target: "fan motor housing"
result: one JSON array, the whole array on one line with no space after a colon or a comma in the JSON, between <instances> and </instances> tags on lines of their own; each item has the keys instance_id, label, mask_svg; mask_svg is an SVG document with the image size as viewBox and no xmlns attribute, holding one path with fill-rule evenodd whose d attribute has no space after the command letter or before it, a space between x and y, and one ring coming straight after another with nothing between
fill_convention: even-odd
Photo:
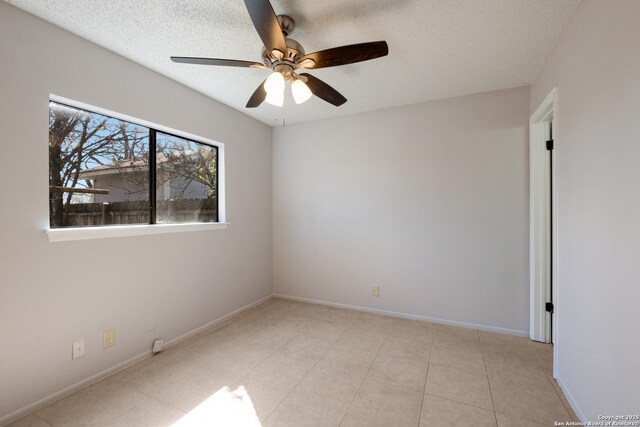
<instances>
[{"instance_id":1,"label":"fan motor housing","mask_svg":"<svg viewBox=\"0 0 640 427\"><path fill-rule=\"evenodd\" d=\"M287 52L283 53L282 59L277 58L279 57L274 56L272 52L268 52L264 47L262 50L262 56L264 64L269 67L272 67L277 64L283 62L288 62L294 64L300 61L300 60L305 54L304 48L300 43L293 39L285 38L287 46Z\"/></svg>"},{"instance_id":2,"label":"fan motor housing","mask_svg":"<svg viewBox=\"0 0 640 427\"><path fill-rule=\"evenodd\" d=\"M287 52L283 52L282 58L277 58L272 52L268 52L263 46L262 53L263 63L270 68L274 68L275 66L290 63L292 66L298 62L305 55L305 51L302 45L297 41L288 37L288 35L292 33L295 26L295 21L287 15L278 15L277 19L284 36L287 47Z\"/></svg>"}]
</instances>

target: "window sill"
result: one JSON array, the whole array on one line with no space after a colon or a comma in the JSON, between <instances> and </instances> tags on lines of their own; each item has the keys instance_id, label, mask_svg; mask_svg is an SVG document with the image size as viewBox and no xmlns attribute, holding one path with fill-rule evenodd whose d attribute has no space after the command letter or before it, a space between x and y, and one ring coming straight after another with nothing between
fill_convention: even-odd
<instances>
[{"instance_id":1,"label":"window sill","mask_svg":"<svg viewBox=\"0 0 640 427\"><path fill-rule=\"evenodd\" d=\"M93 227L58 228L46 230L47 235L50 242L85 240L120 237L150 235L198 231L204 231L222 229L226 229L229 223L221 222L216 223L194 223L172 224L136 225Z\"/></svg>"}]
</instances>

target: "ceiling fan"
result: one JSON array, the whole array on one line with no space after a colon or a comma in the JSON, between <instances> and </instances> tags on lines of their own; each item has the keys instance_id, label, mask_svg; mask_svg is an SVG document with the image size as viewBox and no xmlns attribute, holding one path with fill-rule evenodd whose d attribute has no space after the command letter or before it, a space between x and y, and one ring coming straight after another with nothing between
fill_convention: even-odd
<instances>
[{"instance_id":1,"label":"ceiling fan","mask_svg":"<svg viewBox=\"0 0 640 427\"><path fill-rule=\"evenodd\" d=\"M333 88L321 80L307 73L297 73L298 68L308 70L350 64L382 57L388 55L388 44L384 41L370 42L343 46L306 54L301 44L287 37L295 27L294 19L286 15L276 15L269 0L244 0L252 21L264 45L262 52L263 63L228 59L185 57L171 57L172 61L178 63L269 69L273 70L272 74L264 80L251 96L245 107L252 108L258 107L263 101L282 108L284 100L285 81L290 81L293 96L296 103L301 104L314 95L335 106L339 106L347 102L346 98Z\"/></svg>"}]
</instances>

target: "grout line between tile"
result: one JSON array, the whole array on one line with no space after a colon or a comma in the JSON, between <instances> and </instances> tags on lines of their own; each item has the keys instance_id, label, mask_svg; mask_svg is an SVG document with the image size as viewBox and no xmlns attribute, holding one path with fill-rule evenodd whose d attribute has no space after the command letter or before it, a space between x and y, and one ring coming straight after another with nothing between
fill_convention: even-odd
<instances>
[{"instance_id":1,"label":"grout line between tile","mask_svg":"<svg viewBox=\"0 0 640 427\"><path fill-rule=\"evenodd\" d=\"M295 390L302 381L307 377L308 377L312 370L324 359L331 349L335 346L342 336L346 333L348 329L346 329L336 340L333 344L325 353L320 359L316 361L313 365L308 371L296 384L291 390L265 418L264 421L265 423L269 418L280 406Z\"/></svg>"},{"instance_id":2,"label":"grout line between tile","mask_svg":"<svg viewBox=\"0 0 640 427\"><path fill-rule=\"evenodd\" d=\"M136 384L130 382L126 382L130 385L139 393L145 396L158 402L163 405L170 407L186 414L189 413L168 402L161 400L156 397L149 394L141 390ZM209 360L199 364L192 370L190 370L183 375L185 376L189 375L194 372L199 368L208 367ZM257 362L248 369L247 372L253 369L260 364L272 356L275 352L267 351L269 355L264 359L258 362ZM209 335L210 336L216 333L229 326L230 325L225 325L225 326L214 332ZM242 380L246 374L240 376L237 381ZM154 384L161 380L159 378ZM113 422L115 419L110 421ZM125 414L119 415L121 416Z\"/></svg>"},{"instance_id":3,"label":"grout line between tile","mask_svg":"<svg viewBox=\"0 0 640 427\"><path fill-rule=\"evenodd\" d=\"M429 354L427 362L427 370L425 378L425 382L423 390L423 394L420 409L420 415L418 421L418 427L420 427L421 422L422 418L424 403L424 398L426 394L426 387L428 379L430 363L431 356L435 339L435 334L432 330L431 333L431 339L429 347Z\"/></svg>"},{"instance_id":4,"label":"grout line between tile","mask_svg":"<svg viewBox=\"0 0 640 427\"><path fill-rule=\"evenodd\" d=\"M522 418L518 417L515 417L512 415L501 413L498 414L500 414L510 418L516 418L514 419L525 421L529 423L532 423L539 426L547 426L544 424L538 423L538 422L527 419ZM496 417L498 413L498 412L496 412Z\"/></svg>"},{"instance_id":5,"label":"grout line between tile","mask_svg":"<svg viewBox=\"0 0 640 427\"><path fill-rule=\"evenodd\" d=\"M492 402L493 412L496 425L497 426L498 426L498 422L497 417L495 410L495 404L491 387L491 381L488 374L488 369L487 369L482 340L480 339L480 335L478 330L478 339L480 346L485 372Z\"/></svg>"},{"instance_id":6,"label":"grout line between tile","mask_svg":"<svg viewBox=\"0 0 640 427\"><path fill-rule=\"evenodd\" d=\"M25 418L32 415L39 419L43 422L47 424L47 426L52 427L53 427L53 424L52 424L46 420L36 412L34 412L22 418ZM18 421L19 420L15 420L14 422Z\"/></svg>"},{"instance_id":7,"label":"grout line between tile","mask_svg":"<svg viewBox=\"0 0 640 427\"><path fill-rule=\"evenodd\" d=\"M119 415L112 419L108 421L105 425L105 427L107 427L111 425L116 421L127 414L131 412L138 407L135 406L133 407L124 413Z\"/></svg>"},{"instance_id":8,"label":"grout line between tile","mask_svg":"<svg viewBox=\"0 0 640 427\"><path fill-rule=\"evenodd\" d=\"M562 402L563 406L568 413L570 418L572 419L576 418L572 415L575 411L571 407L567 407L567 404L565 404L566 398L566 396L561 396L560 393L562 393L561 388L559 391L559 385L554 385L553 382L555 381L546 371L545 374L550 382L553 388L561 402Z\"/></svg>"},{"instance_id":9,"label":"grout line between tile","mask_svg":"<svg viewBox=\"0 0 640 427\"><path fill-rule=\"evenodd\" d=\"M148 398L154 400L162 405L175 409L185 414L185 415L189 413L186 411L170 403L160 399L145 392L140 390L136 385L132 384L130 384L136 391L142 395L143 395ZM116 419L126 414L126 413L118 416ZM109 422L111 423L116 420L114 419ZM127 411L127 413L134 409L133 407L130 411Z\"/></svg>"},{"instance_id":10,"label":"grout line between tile","mask_svg":"<svg viewBox=\"0 0 640 427\"><path fill-rule=\"evenodd\" d=\"M375 358L373 362L370 366L361 383L356 393L352 399L343 416L338 426L342 426L343 423L345 418L349 411L353 403L357 397L362 387L372 368L375 364L384 345L387 339L387 335L385 333L385 338L379 348Z\"/></svg>"},{"instance_id":11,"label":"grout line between tile","mask_svg":"<svg viewBox=\"0 0 640 427\"><path fill-rule=\"evenodd\" d=\"M492 412L496 412L492 410L485 407L483 407L475 405L468 403L458 401L448 398L428 393L424 393L424 395L437 398L438 399L444 400L458 404L468 406L486 411Z\"/></svg>"},{"instance_id":12,"label":"grout line between tile","mask_svg":"<svg viewBox=\"0 0 640 427\"><path fill-rule=\"evenodd\" d=\"M554 384L555 380L553 377L553 374L549 374L546 370L540 359L537 353L535 355L538 362L555 392L569 416L569 418L573 419L575 417L571 414L574 413L573 409L569 407L565 404L566 396L562 396L558 390L559 387L556 387L557 384Z\"/></svg>"}]
</instances>

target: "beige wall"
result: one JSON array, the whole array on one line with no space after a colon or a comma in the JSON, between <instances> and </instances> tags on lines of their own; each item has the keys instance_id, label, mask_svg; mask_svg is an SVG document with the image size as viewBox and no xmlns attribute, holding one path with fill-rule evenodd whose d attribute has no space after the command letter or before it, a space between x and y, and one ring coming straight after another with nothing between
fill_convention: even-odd
<instances>
[{"instance_id":1,"label":"beige wall","mask_svg":"<svg viewBox=\"0 0 640 427\"><path fill-rule=\"evenodd\" d=\"M0 182L2 186L0 205L0 424L5 416L52 393L146 351L155 337L174 338L272 293L271 192L271 129L264 125L164 77L0 1ZM225 143L228 219L233 223L225 230L58 243L49 243L43 230L48 226L48 94L52 93ZM105 328L117 328L117 346L108 350L101 349L101 334ZM86 338L86 356L71 361L71 343L80 338Z\"/></svg>"},{"instance_id":2,"label":"beige wall","mask_svg":"<svg viewBox=\"0 0 640 427\"><path fill-rule=\"evenodd\" d=\"M597 421L597 415L637 414L640 407L640 343L638 339L640 326L640 190L640 43L640 2L633 0L583 0L531 88L531 112L535 110L554 85L558 86L558 102L555 157L557 162L556 180L557 186L557 276L554 282L558 292L556 307L557 335L557 372L559 381L583 420Z\"/></svg>"},{"instance_id":3,"label":"beige wall","mask_svg":"<svg viewBox=\"0 0 640 427\"><path fill-rule=\"evenodd\" d=\"M528 329L528 88L518 88L289 126L274 130L273 166L274 252L274 288L280 294L389 311L498 330L525 334ZM380 297L372 297L373 285L380 285Z\"/></svg>"}]
</instances>

